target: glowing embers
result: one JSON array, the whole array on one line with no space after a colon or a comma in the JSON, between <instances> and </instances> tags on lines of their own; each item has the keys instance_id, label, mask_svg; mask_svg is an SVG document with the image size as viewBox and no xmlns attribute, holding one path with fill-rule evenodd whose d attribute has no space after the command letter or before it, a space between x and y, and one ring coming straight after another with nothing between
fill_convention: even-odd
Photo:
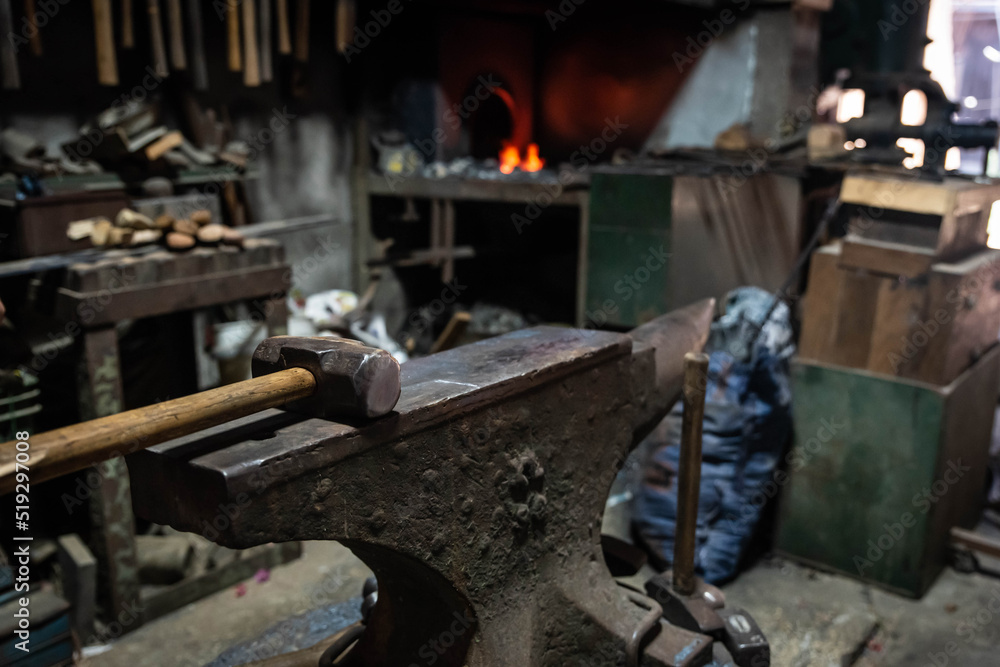
<instances>
[{"instance_id":1,"label":"glowing embers","mask_svg":"<svg viewBox=\"0 0 1000 667\"><path fill-rule=\"evenodd\" d=\"M518 168L522 171L531 173L540 171L545 166L545 160L539 157L539 152L538 145L534 143L529 144L527 148L525 157L522 161L518 148L509 142L505 142L499 156L499 167L501 172L505 174L511 174Z\"/></svg>"}]
</instances>

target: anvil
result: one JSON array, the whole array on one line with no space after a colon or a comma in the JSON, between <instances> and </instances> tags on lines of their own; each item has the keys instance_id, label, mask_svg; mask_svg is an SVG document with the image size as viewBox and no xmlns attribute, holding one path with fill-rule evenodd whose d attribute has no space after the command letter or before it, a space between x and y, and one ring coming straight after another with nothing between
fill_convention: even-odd
<instances>
[{"instance_id":1,"label":"anvil","mask_svg":"<svg viewBox=\"0 0 1000 667\"><path fill-rule=\"evenodd\" d=\"M650 613L630 600L635 594L617 584L604 563L600 541L602 514L613 479L630 451L668 411L682 389L684 354L704 347L715 306L710 300L667 314L626 334L552 327L530 328L408 362L402 366L402 394L394 412L378 420L338 423L272 410L153 447L129 456L135 512L148 520L204 535L223 546L238 548L291 540L338 540L373 569L380 594L359 640L338 664L354 666L547 667L625 665L626 644ZM640 664L649 667L704 665L711 660L712 639L659 621L646 636Z\"/></svg>"}]
</instances>

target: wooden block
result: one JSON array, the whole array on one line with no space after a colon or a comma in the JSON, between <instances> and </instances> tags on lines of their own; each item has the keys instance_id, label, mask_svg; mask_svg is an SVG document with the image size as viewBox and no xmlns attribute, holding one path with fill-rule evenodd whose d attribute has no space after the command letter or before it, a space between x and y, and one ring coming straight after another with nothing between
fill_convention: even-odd
<instances>
[{"instance_id":1,"label":"wooden block","mask_svg":"<svg viewBox=\"0 0 1000 667\"><path fill-rule=\"evenodd\" d=\"M167 152L179 146L183 141L183 136L181 132L177 131L173 131L166 134L149 145L144 150L146 158L150 161L154 161L162 156Z\"/></svg>"},{"instance_id":2,"label":"wooden block","mask_svg":"<svg viewBox=\"0 0 1000 667\"><path fill-rule=\"evenodd\" d=\"M916 372L917 360L900 357L899 352L906 339L921 320L927 298L926 280L919 281L886 279L881 283L877 297L875 315L872 329L867 366L868 370L891 375L910 377Z\"/></svg>"},{"instance_id":3,"label":"wooden block","mask_svg":"<svg viewBox=\"0 0 1000 667\"><path fill-rule=\"evenodd\" d=\"M86 642L93 632L96 607L97 560L77 534L68 534L58 537L59 559L62 581L62 595L72 605L69 612L71 625L81 642Z\"/></svg>"},{"instance_id":4,"label":"wooden block","mask_svg":"<svg viewBox=\"0 0 1000 667\"><path fill-rule=\"evenodd\" d=\"M920 362L914 378L936 384L950 383L969 367L988 349L995 343L1000 332L1000 250L986 250L960 263L934 265L930 276L928 303L921 328L924 335L912 332L910 341Z\"/></svg>"},{"instance_id":5,"label":"wooden block","mask_svg":"<svg viewBox=\"0 0 1000 667\"><path fill-rule=\"evenodd\" d=\"M837 317L832 335L832 341L826 361L833 364L858 368L867 367L879 293L883 283L890 279L862 270L841 270L841 285L836 306Z\"/></svg>"},{"instance_id":6,"label":"wooden block","mask_svg":"<svg viewBox=\"0 0 1000 667\"><path fill-rule=\"evenodd\" d=\"M844 268L863 269L877 273L914 278L926 274L935 261L935 250L916 246L867 239L850 233L843 241L839 265Z\"/></svg>"},{"instance_id":7,"label":"wooden block","mask_svg":"<svg viewBox=\"0 0 1000 667\"><path fill-rule=\"evenodd\" d=\"M855 173L844 177L840 198L844 203L862 207L863 217L869 222L860 233L867 237L889 225L926 227L926 217L939 218L932 244L938 258L949 260L961 258L986 246L988 220L992 203L1000 199L1000 181L980 182L963 178L951 177L939 182L923 180L917 177L891 174ZM906 214L924 216L918 225L908 225Z\"/></svg>"},{"instance_id":8,"label":"wooden block","mask_svg":"<svg viewBox=\"0 0 1000 667\"><path fill-rule=\"evenodd\" d=\"M820 248L812 254L807 287L803 300L802 326L799 343L798 353L801 358L821 361L827 359L832 342L837 316L837 305L839 301L840 279L839 270L840 248L839 244L832 244Z\"/></svg>"}]
</instances>

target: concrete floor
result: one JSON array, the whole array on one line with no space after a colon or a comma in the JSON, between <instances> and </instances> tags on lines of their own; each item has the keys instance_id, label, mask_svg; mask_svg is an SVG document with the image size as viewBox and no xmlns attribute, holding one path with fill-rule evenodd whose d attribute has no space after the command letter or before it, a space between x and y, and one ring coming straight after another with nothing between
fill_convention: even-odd
<instances>
[{"instance_id":1,"label":"concrete floor","mask_svg":"<svg viewBox=\"0 0 1000 667\"><path fill-rule=\"evenodd\" d=\"M726 588L729 604L749 609L771 642L774 667L890 667L943 667L950 664L966 667L996 667L1000 662L1000 616L989 607L1000 610L1000 578L979 574L960 574L948 568L921 601L909 600L840 576L822 573L779 559L764 559ZM246 582L247 594L238 598L234 589L226 590L152 623L110 645L103 653L88 658L83 665L106 667L202 667L229 647L258 638L266 629L290 617L323 606L359 598L361 584L369 572L348 550L333 543L306 543L303 559L275 569L266 583Z\"/></svg>"}]
</instances>

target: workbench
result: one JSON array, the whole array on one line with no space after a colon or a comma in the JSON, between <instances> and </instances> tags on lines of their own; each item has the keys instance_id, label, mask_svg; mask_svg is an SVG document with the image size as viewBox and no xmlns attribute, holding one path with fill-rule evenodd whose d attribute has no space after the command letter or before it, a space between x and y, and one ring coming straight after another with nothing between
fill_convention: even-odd
<instances>
[{"instance_id":1,"label":"workbench","mask_svg":"<svg viewBox=\"0 0 1000 667\"><path fill-rule=\"evenodd\" d=\"M293 274L285 261L283 248L276 240L247 238L244 247L197 248L182 254L154 248L89 252L72 257L78 261L63 267L66 275L56 293L54 309L57 319L65 324L64 332L83 341L81 393L81 419L90 419L118 413L125 408L116 323L124 320L147 318L248 300L266 325L269 335L286 334L287 312L285 297ZM105 611L111 616L140 602L130 482L123 455L140 448L145 435L137 428L133 446L97 468L99 481L89 499L93 534L91 546L99 563L100 593ZM53 257L13 262L7 273L16 274L30 266L64 266L65 258ZM153 605L161 614L171 610L161 601ZM180 604L188 602L189 592L176 598ZM150 600L142 600L142 606L150 607ZM282 557L295 557L298 553L289 553ZM128 625L133 630L141 621Z\"/></svg>"}]
</instances>

